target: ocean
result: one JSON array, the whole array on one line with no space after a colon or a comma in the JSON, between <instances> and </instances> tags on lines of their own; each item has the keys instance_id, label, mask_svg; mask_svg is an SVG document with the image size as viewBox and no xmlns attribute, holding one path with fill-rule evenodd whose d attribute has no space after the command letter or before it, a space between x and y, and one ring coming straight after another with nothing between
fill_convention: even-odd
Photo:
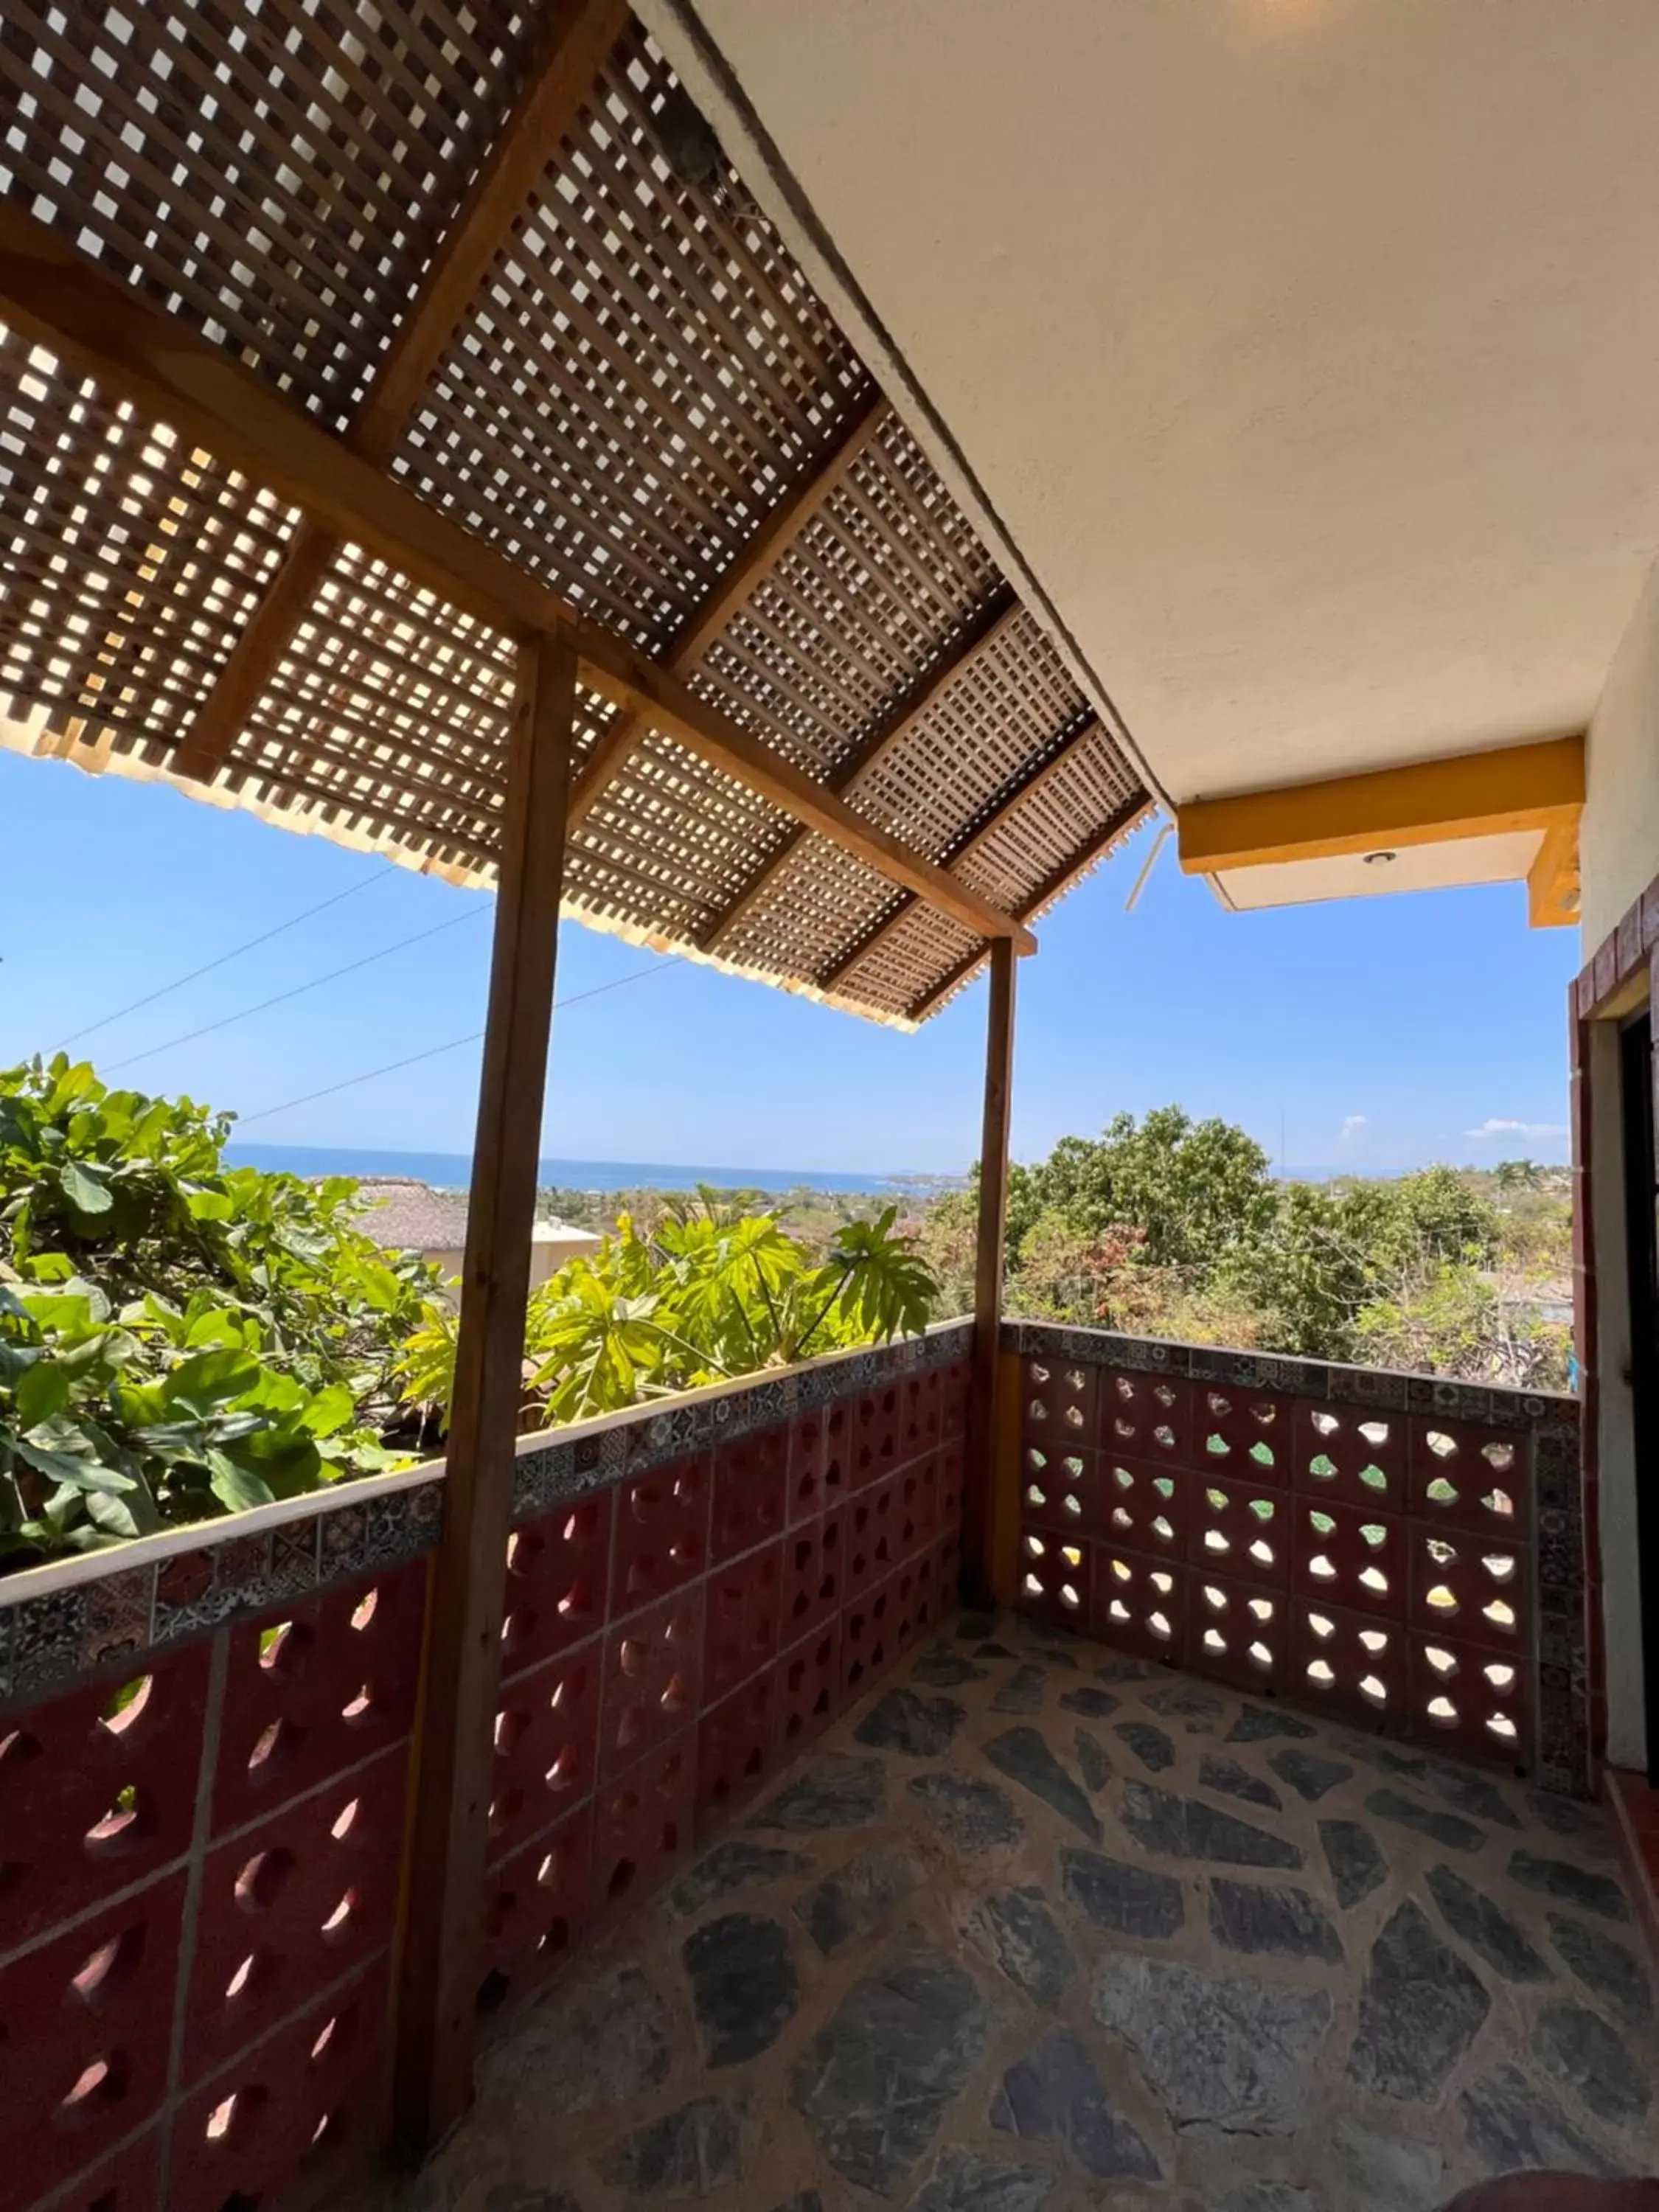
<instances>
[{"instance_id":1,"label":"ocean","mask_svg":"<svg viewBox=\"0 0 1659 2212\"><path fill-rule=\"evenodd\" d=\"M613 1191L634 1188L687 1190L702 1182L721 1189L751 1189L775 1194L805 1187L817 1191L880 1195L951 1188L965 1178L915 1174L854 1174L818 1170L784 1170L546 1158L538 1162L539 1184L586 1191ZM406 1176L441 1188L465 1188L471 1181L471 1156L450 1153L296 1146L232 1141L226 1149L230 1162L307 1177L341 1174L362 1177Z\"/></svg>"}]
</instances>

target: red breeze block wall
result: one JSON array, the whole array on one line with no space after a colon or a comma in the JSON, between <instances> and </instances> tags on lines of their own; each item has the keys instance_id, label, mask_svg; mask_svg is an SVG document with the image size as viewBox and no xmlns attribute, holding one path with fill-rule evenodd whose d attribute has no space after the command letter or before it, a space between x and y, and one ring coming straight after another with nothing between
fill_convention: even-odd
<instances>
[{"instance_id":1,"label":"red breeze block wall","mask_svg":"<svg viewBox=\"0 0 1659 2212\"><path fill-rule=\"evenodd\" d=\"M959 1576L963 1455L968 1379L966 1357L882 1376L791 1415L526 1516L511 1536L479 2008L494 2015L524 2001L586 1939L660 1882L680 1858L823 1729L954 1601Z\"/></svg>"},{"instance_id":2,"label":"red breeze block wall","mask_svg":"<svg viewBox=\"0 0 1659 2212\"><path fill-rule=\"evenodd\" d=\"M387 1998L424 1610L426 1563L419 1560L267 1608L173 1649L152 1650L41 1702L0 1708L0 2155L7 2208L51 2203L68 2212L219 2212L327 2174L339 2154L382 2131ZM188 1554L164 1564L175 1583L208 1555Z\"/></svg>"},{"instance_id":3,"label":"red breeze block wall","mask_svg":"<svg viewBox=\"0 0 1659 2212\"><path fill-rule=\"evenodd\" d=\"M1015 1325L1022 1357L1020 1607L1037 1617L1227 1681L1459 1754L1529 1771L1558 1789L1583 1788L1583 1656L1556 1648L1557 1622L1571 1618L1580 1547L1567 1521L1576 1407L1571 1401L1404 1376Z\"/></svg>"},{"instance_id":4,"label":"red breeze block wall","mask_svg":"<svg viewBox=\"0 0 1659 2212\"><path fill-rule=\"evenodd\" d=\"M389 2012L428 1577L441 1492L435 1481L395 1495L356 1495L264 1536L219 1539L0 1610L0 2212L201 2212L308 2202L386 2136ZM634 1905L679 1857L857 1697L953 1597L959 1569L965 1330L615 1423L520 1459L520 1481L541 1461L575 1497L524 1507L510 1540L479 2007L493 2015L538 1987L589 1935ZM708 1439L665 1455L653 1440L665 1423Z\"/></svg>"}]
</instances>

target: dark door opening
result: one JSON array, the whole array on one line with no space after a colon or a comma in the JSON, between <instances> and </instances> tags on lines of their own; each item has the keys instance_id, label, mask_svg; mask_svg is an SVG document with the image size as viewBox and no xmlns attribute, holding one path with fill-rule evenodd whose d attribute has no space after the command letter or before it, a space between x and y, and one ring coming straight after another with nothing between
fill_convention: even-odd
<instances>
[{"instance_id":1,"label":"dark door opening","mask_svg":"<svg viewBox=\"0 0 1659 2212\"><path fill-rule=\"evenodd\" d=\"M1621 1095L1630 1324L1632 1395L1648 1768L1650 1781L1659 1784L1659 1228L1656 1223L1656 1147L1651 1017L1645 1009L1623 1026L1620 1034Z\"/></svg>"}]
</instances>

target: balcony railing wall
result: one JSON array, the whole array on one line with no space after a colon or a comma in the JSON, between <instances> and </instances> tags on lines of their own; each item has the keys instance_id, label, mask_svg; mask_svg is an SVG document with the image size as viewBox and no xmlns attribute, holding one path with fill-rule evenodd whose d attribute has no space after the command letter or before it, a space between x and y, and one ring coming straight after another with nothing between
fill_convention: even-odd
<instances>
[{"instance_id":1,"label":"balcony railing wall","mask_svg":"<svg viewBox=\"0 0 1659 2212\"><path fill-rule=\"evenodd\" d=\"M386 2135L390 2018L431 1548L440 1529L442 1468L439 1465L0 1583L0 2046L8 2053L0 2117L0 2199L10 2212L222 2212L224 2206L302 2203ZM845 1355L523 1443L518 1460L477 2003L481 2030L530 1996L586 1942L647 1894L697 1838L819 1732L933 1622L958 1581L969 1327L957 1324L880 1352Z\"/></svg>"},{"instance_id":2,"label":"balcony railing wall","mask_svg":"<svg viewBox=\"0 0 1659 2212\"><path fill-rule=\"evenodd\" d=\"M1458 1756L1504 1764L1560 1791L1588 1790L1584 1581L1577 1400L1018 1322L1005 1325L1001 1350L1019 1360L1019 1605L1044 1621L1081 1626L1109 1643Z\"/></svg>"}]
</instances>

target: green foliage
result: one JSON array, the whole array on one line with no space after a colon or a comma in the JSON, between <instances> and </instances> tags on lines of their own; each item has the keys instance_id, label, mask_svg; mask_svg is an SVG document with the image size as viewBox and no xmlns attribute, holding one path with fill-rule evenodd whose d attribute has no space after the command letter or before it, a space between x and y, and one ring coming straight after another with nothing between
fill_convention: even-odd
<instances>
[{"instance_id":1,"label":"green foliage","mask_svg":"<svg viewBox=\"0 0 1659 2212\"><path fill-rule=\"evenodd\" d=\"M878 1341L924 1328L939 1293L938 1282L908 1237L895 1230L896 1208L841 1225L818 1262L774 1213L746 1214L705 1190L695 1202L677 1202L647 1235L625 1214L597 1255L574 1259L532 1296L526 1330L526 1425L573 1421L847 1346ZM447 1411L453 1384L454 1319L430 1305L399 1370L409 1399L420 1406Z\"/></svg>"},{"instance_id":2,"label":"green foliage","mask_svg":"<svg viewBox=\"0 0 1659 2212\"><path fill-rule=\"evenodd\" d=\"M351 1220L356 1184L343 1177L316 1186L223 1162L229 1120L192 1104L106 1088L88 1066L58 1058L0 1073L0 1569L295 1495L339 1477L398 1463L379 1437L397 1402L391 1371L436 1279L419 1261L392 1263Z\"/></svg>"},{"instance_id":3,"label":"green foliage","mask_svg":"<svg viewBox=\"0 0 1659 2212\"><path fill-rule=\"evenodd\" d=\"M1443 1164L1399 1179L1320 1187L1273 1182L1264 1152L1243 1130L1166 1107L1136 1120L1120 1114L1097 1139L1063 1138L1046 1160L1012 1171L1006 1258L1009 1311L1048 1319L1339 1360L1357 1359L1536 1387L1565 1387L1567 1332L1540 1316L1552 1279L1566 1267L1567 1205L1545 1190L1550 1172L1522 1161L1487 1180ZM935 1207L922 1241L957 1310L971 1282L974 1192Z\"/></svg>"},{"instance_id":4,"label":"green foliage","mask_svg":"<svg viewBox=\"0 0 1659 2212\"><path fill-rule=\"evenodd\" d=\"M1244 1132L1215 1118L1195 1123L1181 1108L1173 1105L1149 1111L1140 1122L1127 1112L1115 1116L1098 1139L1063 1138L1041 1165L1022 1171L1021 1214L1057 1213L1075 1230L1093 1237L1128 1231L1136 1232L1133 1257L1138 1263L1157 1267L1208 1266L1226 1246L1258 1233L1273 1212L1273 1194L1267 1153Z\"/></svg>"}]
</instances>

